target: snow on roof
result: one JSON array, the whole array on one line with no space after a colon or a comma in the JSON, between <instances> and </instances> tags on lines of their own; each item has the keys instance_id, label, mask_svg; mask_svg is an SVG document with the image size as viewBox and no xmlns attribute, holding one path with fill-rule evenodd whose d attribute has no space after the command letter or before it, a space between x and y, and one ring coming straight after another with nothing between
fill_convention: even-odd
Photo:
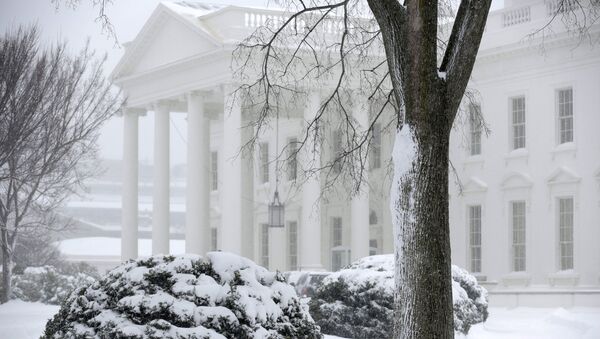
<instances>
[{"instance_id":1,"label":"snow on roof","mask_svg":"<svg viewBox=\"0 0 600 339\"><path fill-rule=\"evenodd\" d=\"M177 1L175 2L161 2L166 6L179 14L192 16L194 17L198 17L206 15L212 13L229 6L229 5L218 4L214 4L202 2L190 1Z\"/></svg>"}]
</instances>

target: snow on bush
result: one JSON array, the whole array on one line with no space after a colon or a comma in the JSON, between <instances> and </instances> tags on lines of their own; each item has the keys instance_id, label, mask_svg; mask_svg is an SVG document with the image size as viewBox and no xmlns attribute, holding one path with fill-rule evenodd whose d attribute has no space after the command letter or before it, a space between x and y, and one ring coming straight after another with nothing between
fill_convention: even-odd
<instances>
[{"instance_id":1,"label":"snow on bush","mask_svg":"<svg viewBox=\"0 0 600 339\"><path fill-rule=\"evenodd\" d=\"M391 338L393 326L394 278L394 260L393 255L377 255L360 259L343 270L333 273L325 278L310 301L310 308L311 314L324 333L351 338ZM471 325L485 321L487 317L487 291L482 287L478 285L476 279L465 271L452 265L454 316L454 330L467 334Z\"/></svg>"},{"instance_id":2,"label":"snow on bush","mask_svg":"<svg viewBox=\"0 0 600 339\"><path fill-rule=\"evenodd\" d=\"M206 257L194 256L155 256L145 260L131 261L116 268L90 286L78 289L68 298L57 315L48 322L43 338L68 338L189 339L212 338L322 338L320 331L308 312L308 306L300 301L294 290L279 273L270 272L245 258L225 252L210 252Z\"/></svg>"},{"instance_id":3,"label":"snow on bush","mask_svg":"<svg viewBox=\"0 0 600 339\"><path fill-rule=\"evenodd\" d=\"M12 281L13 287L11 297L25 301L32 302L41 302L47 304L59 305L72 291L81 286L88 285L96 280L89 274L84 273L72 272L68 274L61 272L52 266L44 266L42 267L29 267L24 269L23 274L13 276Z\"/></svg>"}]
</instances>

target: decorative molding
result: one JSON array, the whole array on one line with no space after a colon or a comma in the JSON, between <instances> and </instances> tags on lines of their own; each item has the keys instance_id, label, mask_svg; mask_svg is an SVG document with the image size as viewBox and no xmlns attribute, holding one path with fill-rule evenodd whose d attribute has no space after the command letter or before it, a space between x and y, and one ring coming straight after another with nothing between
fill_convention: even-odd
<instances>
[{"instance_id":1,"label":"decorative molding","mask_svg":"<svg viewBox=\"0 0 600 339\"><path fill-rule=\"evenodd\" d=\"M485 182L480 179L476 177L471 177L465 184L463 187L463 194L484 193L488 190L488 186Z\"/></svg>"},{"instance_id":2,"label":"decorative molding","mask_svg":"<svg viewBox=\"0 0 600 339\"><path fill-rule=\"evenodd\" d=\"M525 188L530 189L533 185L533 181L531 178L531 176L525 173L515 171L511 171L502 178L501 184L501 188L504 190L514 189L521 188Z\"/></svg>"},{"instance_id":3,"label":"decorative molding","mask_svg":"<svg viewBox=\"0 0 600 339\"><path fill-rule=\"evenodd\" d=\"M553 171L551 175L547 178L548 185L569 184L575 184L581 182L581 177L572 170L564 166L561 166L554 171Z\"/></svg>"}]
</instances>

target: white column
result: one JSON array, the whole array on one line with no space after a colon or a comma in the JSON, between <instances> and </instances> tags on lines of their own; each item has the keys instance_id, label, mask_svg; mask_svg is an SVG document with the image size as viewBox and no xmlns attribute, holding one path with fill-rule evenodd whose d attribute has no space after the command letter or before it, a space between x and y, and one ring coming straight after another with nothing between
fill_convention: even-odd
<instances>
[{"instance_id":1,"label":"white column","mask_svg":"<svg viewBox=\"0 0 600 339\"><path fill-rule=\"evenodd\" d=\"M187 142L187 188L186 211L186 226L185 233L186 253L204 254L210 249L210 189L209 184L210 162L210 121L204 111L204 99L201 93L192 93L188 95Z\"/></svg>"},{"instance_id":2,"label":"white column","mask_svg":"<svg viewBox=\"0 0 600 339\"><path fill-rule=\"evenodd\" d=\"M221 172L223 174L222 187L220 191L222 199L221 236L221 247L223 251L227 251L241 255L242 247L242 215L243 217L242 203L243 199L242 194L242 157L240 153L242 145L242 116L240 98L233 99L231 95L232 88L228 86L224 90L224 118L222 152L224 166ZM251 241L251 239L246 239L246 241Z\"/></svg>"},{"instance_id":3,"label":"white column","mask_svg":"<svg viewBox=\"0 0 600 339\"><path fill-rule=\"evenodd\" d=\"M352 198L351 205L351 260L354 261L369 255L369 200L368 165L367 159L363 158L362 163L366 165L367 169L363 173L363 179L360 191L355 193ZM367 102L360 97L360 93L355 95L353 106L353 116L357 124L357 131L364 134L368 126L369 122ZM358 160L356 166L361 166Z\"/></svg>"},{"instance_id":4,"label":"white column","mask_svg":"<svg viewBox=\"0 0 600 339\"><path fill-rule=\"evenodd\" d=\"M169 180L170 164L169 149L170 133L169 106L165 103L158 103L155 107L155 123L154 146L154 166L153 171L154 179L153 190L152 245L152 254L169 254L169 239L170 185Z\"/></svg>"},{"instance_id":5,"label":"white column","mask_svg":"<svg viewBox=\"0 0 600 339\"><path fill-rule=\"evenodd\" d=\"M321 255L321 227L320 192L321 188L320 185L319 174L317 173L306 179L302 187L302 209L300 233L300 245L299 262L300 270L322 270ZM312 136L313 132L309 131L310 134L302 148L301 159L302 168L307 169L320 167L320 144L315 148L314 140ZM304 112L304 120L308 123L314 119L320 106L320 96L318 92L310 92Z\"/></svg>"},{"instance_id":6,"label":"white column","mask_svg":"<svg viewBox=\"0 0 600 339\"><path fill-rule=\"evenodd\" d=\"M123 146L123 178L122 211L121 258L122 261L133 259L137 259L138 253L138 112L125 108L123 110L124 131Z\"/></svg>"}]
</instances>

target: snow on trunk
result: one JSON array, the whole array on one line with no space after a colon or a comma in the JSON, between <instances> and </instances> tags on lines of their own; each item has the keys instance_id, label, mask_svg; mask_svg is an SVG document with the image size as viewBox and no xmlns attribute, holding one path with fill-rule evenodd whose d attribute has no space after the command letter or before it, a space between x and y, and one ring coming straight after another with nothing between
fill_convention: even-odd
<instances>
[{"instance_id":1,"label":"snow on trunk","mask_svg":"<svg viewBox=\"0 0 600 339\"><path fill-rule=\"evenodd\" d=\"M399 248L400 250L403 244L401 230L401 226L402 220L414 220L414 216L405 214L411 213L412 209L408 210L403 210L400 203L401 195L400 187L402 178L406 176L411 170L417 154L417 147L411 126L406 122L396 135L392 155L394 167L393 178L390 193L390 210L392 218L393 227L394 245L397 262L401 261ZM413 201L409 201L409 206L412 206ZM408 198L412 200L412 195Z\"/></svg>"}]
</instances>

